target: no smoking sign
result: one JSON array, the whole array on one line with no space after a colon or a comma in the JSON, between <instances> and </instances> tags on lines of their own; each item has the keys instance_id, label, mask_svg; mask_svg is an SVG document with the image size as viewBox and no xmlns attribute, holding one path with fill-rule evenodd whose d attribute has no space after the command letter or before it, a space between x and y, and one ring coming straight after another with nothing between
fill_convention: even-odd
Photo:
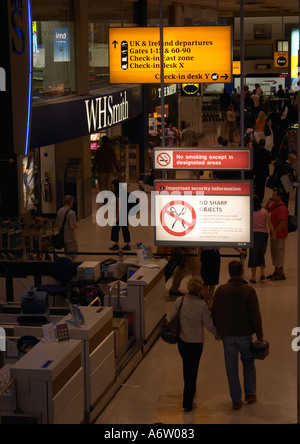
<instances>
[{"instance_id":1,"label":"no smoking sign","mask_svg":"<svg viewBox=\"0 0 300 444\"><path fill-rule=\"evenodd\" d=\"M175 200L165 205L161 211L160 220L162 226L167 233L173 236L178 237L183 237L190 233L195 227L196 223L196 213L193 207L188 203L181 200Z\"/></svg>"},{"instance_id":2,"label":"no smoking sign","mask_svg":"<svg viewBox=\"0 0 300 444\"><path fill-rule=\"evenodd\" d=\"M159 153L157 157L157 162L159 166L164 168L168 167L171 163L171 158L169 154L165 152L163 153Z\"/></svg>"}]
</instances>

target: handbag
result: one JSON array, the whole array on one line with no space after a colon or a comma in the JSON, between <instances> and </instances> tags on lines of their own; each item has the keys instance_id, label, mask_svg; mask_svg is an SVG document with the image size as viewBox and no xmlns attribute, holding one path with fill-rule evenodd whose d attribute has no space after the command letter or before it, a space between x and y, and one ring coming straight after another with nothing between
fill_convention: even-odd
<instances>
[{"instance_id":1,"label":"handbag","mask_svg":"<svg viewBox=\"0 0 300 444\"><path fill-rule=\"evenodd\" d=\"M68 213L69 213L70 209L66 212L64 219L63 224L59 232L60 233L58 233L52 237L52 243L53 247L57 250L60 250L64 248L64 229Z\"/></svg>"},{"instance_id":2,"label":"handbag","mask_svg":"<svg viewBox=\"0 0 300 444\"><path fill-rule=\"evenodd\" d=\"M268 341L257 341L253 343L251 348L252 350L252 354L254 359L260 360L264 360L269 354L270 345Z\"/></svg>"},{"instance_id":3,"label":"handbag","mask_svg":"<svg viewBox=\"0 0 300 444\"><path fill-rule=\"evenodd\" d=\"M176 314L172 319L170 322L166 321L165 325L162 330L161 337L165 342L172 345L177 344L180 338L181 327L180 322L180 315L183 304L183 298L180 306Z\"/></svg>"},{"instance_id":4,"label":"handbag","mask_svg":"<svg viewBox=\"0 0 300 444\"><path fill-rule=\"evenodd\" d=\"M277 176L275 176L274 174L270 176L267 181L266 186L266 187L272 189L272 190L277 187L278 181Z\"/></svg>"},{"instance_id":5,"label":"handbag","mask_svg":"<svg viewBox=\"0 0 300 444\"><path fill-rule=\"evenodd\" d=\"M290 179L288 174L284 175L280 178L280 179L285 192L288 193L289 193L294 190L293 184Z\"/></svg>"}]
</instances>

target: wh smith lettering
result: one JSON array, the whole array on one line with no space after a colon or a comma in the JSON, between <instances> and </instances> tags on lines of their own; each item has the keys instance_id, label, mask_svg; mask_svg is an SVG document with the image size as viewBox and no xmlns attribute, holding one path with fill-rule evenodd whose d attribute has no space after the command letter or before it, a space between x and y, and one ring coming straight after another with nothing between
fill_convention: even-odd
<instances>
[{"instance_id":1,"label":"wh smith lettering","mask_svg":"<svg viewBox=\"0 0 300 444\"><path fill-rule=\"evenodd\" d=\"M98 131L115 125L124 121L128 120L129 116L129 103L127 99L127 95L126 91L120 93L120 99L118 103L114 103L115 97L117 96L110 95L88 100L85 101L86 107L88 130L89 128L89 133L97 132Z\"/></svg>"}]
</instances>

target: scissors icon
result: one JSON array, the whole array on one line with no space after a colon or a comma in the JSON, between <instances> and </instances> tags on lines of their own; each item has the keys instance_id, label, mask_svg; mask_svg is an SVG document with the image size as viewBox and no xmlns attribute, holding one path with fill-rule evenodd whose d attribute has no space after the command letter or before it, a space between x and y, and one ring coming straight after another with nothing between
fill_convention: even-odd
<instances>
[{"instance_id":1,"label":"scissors icon","mask_svg":"<svg viewBox=\"0 0 300 444\"><path fill-rule=\"evenodd\" d=\"M185 207L183 207L180 213L178 213L175 207L171 207L170 209L171 213L172 213L177 216L180 217L187 213L187 208ZM178 221L177 217L173 224L172 228L173 230L175 226ZM182 220L181 222L184 229L186 228L184 223L183 222Z\"/></svg>"}]
</instances>

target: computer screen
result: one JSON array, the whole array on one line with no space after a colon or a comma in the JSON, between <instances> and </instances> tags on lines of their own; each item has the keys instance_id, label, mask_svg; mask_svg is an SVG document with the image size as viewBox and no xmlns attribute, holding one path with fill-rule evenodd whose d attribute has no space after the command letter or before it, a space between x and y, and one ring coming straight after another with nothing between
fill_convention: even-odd
<instances>
[{"instance_id":1,"label":"computer screen","mask_svg":"<svg viewBox=\"0 0 300 444\"><path fill-rule=\"evenodd\" d=\"M127 280L128 280L138 271L140 267L129 267L128 269L127 276Z\"/></svg>"}]
</instances>

